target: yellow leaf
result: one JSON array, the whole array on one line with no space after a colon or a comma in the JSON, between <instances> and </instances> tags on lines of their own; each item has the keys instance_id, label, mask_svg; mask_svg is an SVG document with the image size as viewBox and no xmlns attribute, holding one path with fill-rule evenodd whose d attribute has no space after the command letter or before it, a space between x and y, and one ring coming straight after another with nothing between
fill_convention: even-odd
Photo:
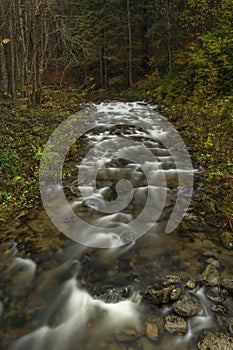
<instances>
[{"instance_id":1,"label":"yellow leaf","mask_svg":"<svg viewBox=\"0 0 233 350\"><path fill-rule=\"evenodd\" d=\"M11 41L10 40L9 38L5 38L2 40L2 44L7 44Z\"/></svg>"}]
</instances>

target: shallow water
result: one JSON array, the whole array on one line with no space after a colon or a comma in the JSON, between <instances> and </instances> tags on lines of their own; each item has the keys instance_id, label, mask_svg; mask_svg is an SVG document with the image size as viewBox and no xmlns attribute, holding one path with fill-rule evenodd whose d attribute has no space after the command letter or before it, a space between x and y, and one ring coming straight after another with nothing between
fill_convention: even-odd
<instances>
[{"instance_id":1,"label":"shallow water","mask_svg":"<svg viewBox=\"0 0 233 350\"><path fill-rule=\"evenodd\" d=\"M198 171L192 168L185 146L170 124L154 110L154 106L141 103L104 102L100 104L89 106L83 113L87 129L79 142L77 155L67 155L64 167L71 173L67 180L61 182L55 173L48 180L42 177L46 185L42 189L42 196L47 211L56 228L49 219L45 211L40 205L26 215L21 215L3 228L6 243L1 245L0 311L2 349L54 350L95 349L197 349L195 341L203 329L215 327L218 322L202 287L192 292L184 289L183 293L195 294L202 306L202 313L189 319L187 334L172 335L164 330L164 316L172 311L169 303L165 306L153 306L141 299L146 287L165 280L167 275L179 275L183 286L190 277L197 278L203 271L206 259L202 253L207 251L222 261L222 276L230 277L232 266L231 262L232 254L218 245L213 229L196 219L192 205L185 214L190 201L193 177L198 177ZM159 337L153 342L146 336L145 327L150 322L157 324ZM122 332L128 329L134 330L126 335L127 339L122 339ZM9 243L13 239L17 244ZM184 220L177 226L184 215Z\"/></svg>"}]
</instances>

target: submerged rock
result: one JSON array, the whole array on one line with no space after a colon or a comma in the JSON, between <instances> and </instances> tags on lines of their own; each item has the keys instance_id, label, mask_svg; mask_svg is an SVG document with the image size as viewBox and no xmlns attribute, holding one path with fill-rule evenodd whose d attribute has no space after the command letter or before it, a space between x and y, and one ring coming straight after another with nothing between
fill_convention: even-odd
<instances>
[{"instance_id":1,"label":"submerged rock","mask_svg":"<svg viewBox=\"0 0 233 350\"><path fill-rule=\"evenodd\" d=\"M166 277L169 283L180 283L181 281L181 280L180 276L174 275L167 275Z\"/></svg>"},{"instance_id":2,"label":"submerged rock","mask_svg":"<svg viewBox=\"0 0 233 350\"><path fill-rule=\"evenodd\" d=\"M116 288L104 288L100 290L94 294L94 299L96 299L104 301L106 303L116 303L122 300L124 300L131 297L133 294L134 290L133 286L126 286L128 287Z\"/></svg>"},{"instance_id":3,"label":"submerged rock","mask_svg":"<svg viewBox=\"0 0 233 350\"><path fill-rule=\"evenodd\" d=\"M141 339L137 341L138 346L137 349L144 350L154 350L155 348L155 344L145 336L143 337L141 337ZM129 350L135 350L135 346L134 348L130 349L132 348L127 349L127 350L131 349Z\"/></svg>"},{"instance_id":4,"label":"submerged rock","mask_svg":"<svg viewBox=\"0 0 233 350\"><path fill-rule=\"evenodd\" d=\"M233 280L227 279L223 279L221 282L221 286L223 287L229 292L233 294Z\"/></svg>"},{"instance_id":5,"label":"submerged rock","mask_svg":"<svg viewBox=\"0 0 233 350\"><path fill-rule=\"evenodd\" d=\"M215 334L209 331L205 332L204 332L201 338L201 339L198 343L198 349L203 350L228 350L233 349L233 337L226 335L228 334L223 333Z\"/></svg>"},{"instance_id":6,"label":"submerged rock","mask_svg":"<svg viewBox=\"0 0 233 350\"><path fill-rule=\"evenodd\" d=\"M170 314L165 317L165 321L164 328L166 330L170 333L186 333L187 329L187 323L186 319L180 316Z\"/></svg>"},{"instance_id":7,"label":"submerged rock","mask_svg":"<svg viewBox=\"0 0 233 350\"><path fill-rule=\"evenodd\" d=\"M218 286L220 283L220 276L218 270L213 266L209 264L204 271L200 278L201 283L212 286Z\"/></svg>"},{"instance_id":8,"label":"submerged rock","mask_svg":"<svg viewBox=\"0 0 233 350\"><path fill-rule=\"evenodd\" d=\"M158 328L156 324L154 323L148 322L146 325L146 336L151 340L156 340L158 337Z\"/></svg>"},{"instance_id":9,"label":"submerged rock","mask_svg":"<svg viewBox=\"0 0 233 350\"><path fill-rule=\"evenodd\" d=\"M117 341L122 342L126 342L134 340L141 336L141 333L136 330L137 329L131 328L127 328L122 331L118 333L115 335L117 340Z\"/></svg>"},{"instance_id":10,"label":"submerged rock","mask_svg":"<svg viewBox=\"0 0 233 350\"><path fill-rule=\"evenodd\" d=\"M212 257L210 257L207 261L207 263L215 267L216 268L220 268L221 266L220 260L219 262L216 258Z\"/></svg>"},{"instance_id":11,"label":"submerged rock","mask_svg":"<svg viewBox=\"0 0 233 350\"><path fill-rule=\"evenodd\" d=\"M182 298L174 303L173 304L173 309L176 314L187 317L197 315L202 309L202 307L198 300L196 298L192 298L187 296L183 296Z\"/></svg>"}]
</instances>

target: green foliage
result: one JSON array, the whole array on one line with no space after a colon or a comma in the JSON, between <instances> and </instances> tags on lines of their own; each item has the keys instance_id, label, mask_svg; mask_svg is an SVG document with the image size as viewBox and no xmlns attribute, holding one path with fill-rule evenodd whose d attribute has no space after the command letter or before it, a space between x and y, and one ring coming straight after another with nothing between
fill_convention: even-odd
<instances>
[{"instance_id":1,"label":"green foliage","mask_svg":"<svg viewBox=\"0 0 233 350\"><path fill-rule=\"evenodd\" d=\"M160 77L158 69L154 69L151 74L147 74L143 80L139 81L138 85L137 83L137 88L141 95L143 97L149 100L154 100L158 101L161 100L161 77Z\"/></svg>"},{"instance_id":2,"label":"green foliage","mask_svg":"<svg viewBox=\"0 0 233 350\"><path fill-rule=\"evenodd\" d=\"M79 109L79 103L85 101L85 93L90 92L93 81L90 78L90 83L75 90L68 89L64 91L59 88L44 87L42 92L43 94L41 106L36 108L25 108L25 104L23 100L21 105L18 101L13 110L11 104L4 103L0 104L1 114L1 128L0 143L2 147L0 149L0 208L1 210L0 221L4 221L18 209L31 207L33 202L39 195L38 181L39 169L39 164L43 151L43 146L47 141L53 130L68 116ZM59 155L51 153L52 162L56 160ZM72 147L71 152L75 152L76 145ZM65 177L69 177L68 172Z\"/></svg>"},{"instance_id":3,"label":"green foliage","mask_svg":"<svg viewBox=\"0 0 233 350\"><path fill-rule=\"evenodd\" d=\"M194 164L199 164L204 168L205 182L205 190L203 196L203 201L212 214L222 218L230 215L233 209L232 187L233 177L232 146L233 107L233 99L229 96L219 97L212 100L204 100L196 98L190 98L185 101L181 101L176 98L173 102L165 98L166 111L166 115L176 122L177 127L187 144L191 147Z\"/></svg>"},{"instance_id":4,"label":"green foliage","mask_svg":"<svg viewBox=\"0 0 233 350\"><path fill-rule=\"evenodd\" d=\"M21 161L19 156L17 152L13 147L9 146L0 149L0 168L2 173L4 172L9 180L11 177L16 175L18 165L19 165Z\"/></svg>"}]
</instances>

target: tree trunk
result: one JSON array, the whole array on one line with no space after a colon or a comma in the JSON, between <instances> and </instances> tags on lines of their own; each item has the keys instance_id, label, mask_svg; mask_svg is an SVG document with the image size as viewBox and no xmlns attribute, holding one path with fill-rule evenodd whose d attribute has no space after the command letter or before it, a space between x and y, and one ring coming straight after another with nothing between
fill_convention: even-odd
<instances>
[{"instance_id":1,"label":"tree trunk","mask_svg":"<svg viewBox=\"0 0 233 350\"><path fill-rule=\"evenodd\" d=\"M133 82L132 65L132 36L131 19L130 2L130 0L127 0L127 16L128 34L128 73L129 87L131 87Z\"/></svg>"},{"instance_id":2,"label":"tree trunk","mask_svg":"<svg viewBox=\"0 0 233 350\"><path fill-rule=\"evenodd\" d=\"M0 56L1 74L1 84L2 88L1 89L1 93L2 95L6 95L8 92L8 76L6 66L5 52L4 48L4 44L2 42L3 38L0 34Z\"/></svg>"},{"instance_id":3,"label":"tree trunk","mask_svg":"<svg viewBox=\"0 0 233 350\"><path fill-rule=\"evenodd\" d=\"M104 53L104 49L105 48L101 47L100 52L100 82L101 88L104 88L104 57L103 59Z\"/></svg>"},{"instance_id":4,"label":"tree trunk","mask_svg":"<svg viewBox=\"0 0 233 350\"><path fill-rule=\"evenodd\" d=\"M14 0L11 0L10 6L12 17L10 14L9 19L9 24L10 42L10 47L11 59L10 57L11 65L11 91L13 104L15 104L16 100L16 91L15 72L15 48L14 43L15 45L14 30L14 23L13 18L15 9L14 6Z\"/></svg>"},{"instance_id":5,"label":"tree trunk","mask_svg":"<svg viewBox=\"0 0 233 350\"><path fill-rule=\"evenodd\" d=\"M167 25L168 41L167 45L168 51L168 64L169 74L173 73L172 72L172 51L171 34L171 0L167 0Z\"/></svg>"}]
</instances>

